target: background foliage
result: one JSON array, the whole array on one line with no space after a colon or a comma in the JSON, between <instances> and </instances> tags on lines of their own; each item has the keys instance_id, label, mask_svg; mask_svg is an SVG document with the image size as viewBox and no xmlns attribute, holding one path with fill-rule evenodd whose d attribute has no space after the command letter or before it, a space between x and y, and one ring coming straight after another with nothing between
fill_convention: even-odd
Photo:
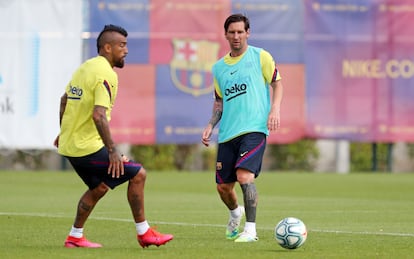
<instances>
[{"instance_id":1,"label":"background foliage","mask_svg":"<svg viewBox=\"0 0 414 259\"><path fill-rule=\"evenodd\" d=\"M268 145L269 152L271 157L273 158L271 163L270 170L283 170L306 171L311 171L315 169L316 163L319 156L319 150L317 149L315 140L308 139L304 139L297 142L291 144L277 145Z\"/></svg>"},{"instance_id":2,"label":"background foliage","mask_svg":"<svg viewBox=\"0 0 414 259\"><path fill-rule=\"evenodd\" d=\"M189 170L214 170L217 150L217 145L214 144L207 148L201 145L196 144L188 145L182 144L180 145L174 144L140 145L131 146L131 158L143 164L146 169L164 171ZM310 139L305 139L294 143L281 145L282 144L268 144L266 154L264 161L267 170L300 171L314 171L320 155L316 140ZM36 150L0 150L0 169L25 170L63 169L64 170L72 168L65 158L58 156L55 150L48 150L44 151ZM350 143L350 172L364 172L373 171L373 143ZM392 150L388 143L376 143L377 151L376 171L390 171L392 160L391 154ZM414 144L407 144L408 154L411 159L414 158Z\"/></svg>"},{"instance_id":3,"label":"background foliage","mask_svg":"<svg viewBox=\"0 0 414 259\"><path fill-rule=\"evenodd\" d=\"M350 164L351 168L351 172L362 172L373 171L374 167L373 154L373 143L351 143L350 148L350 153L351 159ZM389 161L389 148L388 144L384 143L377 143L376 146L376 152L377 156L376 165L376 170L381 171L389 171Z\"/></svg>"}]
</instances>

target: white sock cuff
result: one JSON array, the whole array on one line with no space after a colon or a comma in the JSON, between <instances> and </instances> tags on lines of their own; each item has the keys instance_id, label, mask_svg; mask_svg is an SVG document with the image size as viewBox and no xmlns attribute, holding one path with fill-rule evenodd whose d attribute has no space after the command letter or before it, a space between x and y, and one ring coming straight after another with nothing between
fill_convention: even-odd
<instances>
[{"instance_id":1,"label":"white sock cuff","mask_svg":"<svg viewBox=\"0 0 414 259\"><path fill-rule=\"evenodd\" d=\"M83 237L83 228L76 228L73 226L72 225L69 235L73 237L79 238Z\"/></svg>"},{"instance_id":2,"label":"white sock cuff","mask_svg":"<svg viewBox=\"0 0 414 259\"><path fill-rule=\"evenodd\" d=\"M244 231L250 233L254 235L256 235L256 223L254 222L245 222L245 224Z\"/></svg>"},{"instance_id":3,"label":"white sock cuff","mask_svg":"<svg viewBox=\"0 0 414 259\"><path fill-rule=\"evenodd\" d=\"M146 233L150 226L149 225L147 221L145 219L145 221L137 223L135 223L136 229L138 235L142 235Z\"/></svg>"},{"instance_id":4,"label":"white sock cuff","mask_svg":"<svg viewBox=\"0 0 414 259\"><path fill-rule=\"evenodd\" d=\"M236 218L240 217L240 216L242 212L241 213L241 208L239 205L236 209L232 210L230 210L230 215L231 217Z\"/></svg>"}]
</instances>

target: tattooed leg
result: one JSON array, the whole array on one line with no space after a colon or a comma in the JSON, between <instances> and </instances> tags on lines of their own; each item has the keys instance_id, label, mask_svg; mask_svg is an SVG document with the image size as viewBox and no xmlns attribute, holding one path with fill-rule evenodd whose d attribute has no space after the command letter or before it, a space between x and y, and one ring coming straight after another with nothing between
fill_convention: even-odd
<instances>
[{"instance_id":1,"label":"tattooed leg","mask_svg":"<svg viewBox=\"0 0 414 259\"><path fill-rule=\"evenodd\" d=\"M99 186L92 190L87 190L80 199L78 203L77 211L75 220L74 225L74 227L79 228L83 228L84 225L86 221L93 209L97 203L106 193L108 191L108 187L104 184L103 183L99 185Z\"/></svg>"},{"instance_id":2,"label":"tattooed leg","mask_svg":"<svg viewBox=\"0 0 414 259\"><path fill-rule=\"evenodd\" d=\"M134 219L136 223L145 221L144 202L144 189L146 178L146 170L143 168L141 168L138 174L133 178L129 181L127 194L128 200Z\"/></svg>"},{"instance_id":3,"label":"tattooed leg","mask_svg":"<svg viewBox=\"0 0 414 259\"><path fill-rule=\"evenodd\" d=\"M244 202L246 217L246 221L249 222L255 222L256 220L256 209L258 201L258 196L256 188L254 183L247 183L245 184L241 184L241 188L243 193Z\"/></svg>"}]
</instances>

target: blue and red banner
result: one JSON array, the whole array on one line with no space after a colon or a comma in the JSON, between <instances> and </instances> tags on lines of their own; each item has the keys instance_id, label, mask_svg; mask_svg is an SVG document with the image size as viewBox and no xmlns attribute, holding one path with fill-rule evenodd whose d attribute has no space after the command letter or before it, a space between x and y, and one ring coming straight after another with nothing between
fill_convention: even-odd
<instances>
[{"instance_id":1,"label":"blue and red banner","mask_svg":"<svg viewBox=\"0 0 414 259\"><path fill-rule=\"evenodd\" d=\"M306 100L307 104L306 115L306 135L315 138L328 138L370 142L375 141L381 142L414 141L414 117L410 115L414 112L414 44L414 28L408 25L414 18L414 3L410 1L365 1L361 0L347 1L313 1L306 1L305 54L306 78Z\"/></svg>"},{"instance_id":2,"label":"blue and red banner","mask_svg":"<svg viewBox=\"0 0 414 259\"><path fill-rule=\"evenodd\" d=\"M224 35L223 23L227 16L235 12L246 14L251 20L251 34L249 44L267 49L273 56L281 73L285 92L282 107L282 127L279 132L271 133L269 143L290 143L305 137L332 139L345 139L353 141L414 142L414 81L414 27L410 25L414 18L414 4L407 0L392 1L388 0L242 0L238 1L224 0L203 1L183 0L89 0L89 56L96 55L96 36L106 23L124 26L129 32L128 41L129 53L125 67L119 70L120 90L113 117L112 126L116 141L134 144L149 143L200 143L201 134L211 115L214 92L211 71L212 64L229 50Z\"/></svg>"}]
</instances>

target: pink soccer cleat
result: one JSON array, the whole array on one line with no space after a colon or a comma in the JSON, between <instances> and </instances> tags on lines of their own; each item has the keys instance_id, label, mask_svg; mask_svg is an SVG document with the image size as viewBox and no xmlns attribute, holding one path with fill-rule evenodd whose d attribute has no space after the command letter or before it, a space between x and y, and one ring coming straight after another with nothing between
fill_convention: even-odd
<instances>
[{"instance_id":1,"label":"pink soccer cleat","mask_svg":"<svg viewBox=\"0 0 414 259\"><path fill-rule=\"evenodd\" d=\"M173 239L173 235L169 234L162 234L158 232L151 228L149 228L145 234L141 235L137 235L137 238L140 245L144 248L149 246L152 245L160 246L165 244Z\"/></svg>"},{"instance_id":2,"label":"pink soccer cleat","mask_svg":"<svg viewBox=\"0 0 414 259\"><path fill-rule=\"evenodd\" d=\"M100 244L91 242L84 237L80 238L77 238L70 236L69 235L65 241L64 246L68 248L80 247L89 248L100 248L103 246Z\"/></svg>"}]
</instances>

